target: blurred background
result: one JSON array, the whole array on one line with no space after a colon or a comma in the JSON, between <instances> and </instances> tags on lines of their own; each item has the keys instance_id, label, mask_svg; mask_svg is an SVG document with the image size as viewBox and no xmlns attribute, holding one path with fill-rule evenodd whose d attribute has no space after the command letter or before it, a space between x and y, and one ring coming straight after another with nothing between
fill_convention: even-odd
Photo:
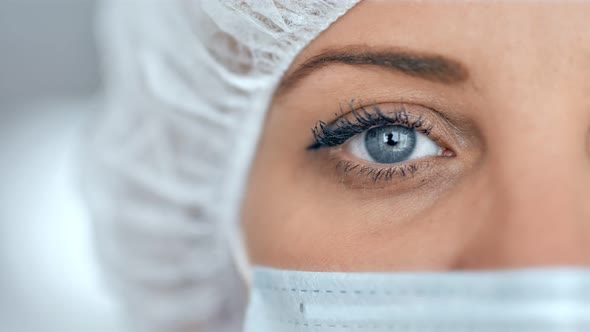
<instances>
[{"instance_id":1,"label":"blurred background","mask_svg":"<svg viewBox=\"0 0 590 332\"><path fill-rule=\"evenodd\" d=\"M80 199L76 168L82 133L89 120L97 110L96 101L100 91L100 79L94 34L96 2L89 0L0 0L0 188L0 331L21 332L122 331L122 325L117 306L101 282L101 278L93 256L92 235L88 217Z\"/></svg>"}]
</instances>

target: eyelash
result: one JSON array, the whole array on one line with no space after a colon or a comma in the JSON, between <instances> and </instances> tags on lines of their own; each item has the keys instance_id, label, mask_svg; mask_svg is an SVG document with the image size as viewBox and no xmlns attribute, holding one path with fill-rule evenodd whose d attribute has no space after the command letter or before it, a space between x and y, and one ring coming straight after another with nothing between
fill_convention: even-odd
<instances>
[{"instance_id":1,"label":"eyelash","mask_svg":"<svg viewBox=\"0 0 590 332\"><path fill-rule=\"evenodd\" d=\"M317 150L323 148L338 146L344 144L347 140L372 128L387 125L402 125L419 131L430 137L433 126L427 126L423 117L413 118L405 109L402 105L398 106L398 110L391 116L385 115L378 105L369 106L374 110L375 114L368 112L366 107L360 104L358 109L354 108L352 101L349 105L350 112L354 118L354 121L347 118L341 107L340 114L334 114L339 117L334 123L328 124L323 121L319 121L312 130L314 138L314 143L307 147L308 150Z\"/></svg>"},{"instance_id":2,"label":"eyelash","mask_svg":"<svg viewBox=\"0 0 590 332\"><path fill-rule=\"evenodd\" d=\"M359 102L358 107L354 108L354 101L351 101L348 105L350 115L346 114L341 106L340 113L334 114L339 118L334 122L329 124L320 120L312 130L314 142L306 148L311 151L340 146L345 143L351 138L372 128L387 125L402 125L416 130L431 138L434 142L439 142L436 138L430 137L434 126L428 123L421 114L417 116L407 111L403 104L396 105L391 115L385 114L379 105L364 106ZM367 165L344 159L332 155L331 161L335 163L335 170L344 178L354 173L354 178L364 178L363 185L369 180L373 185L382 182L387 183L397 178L401 178L412 175L424 167L428 166L429 162L422 160L409 161L392 165L377 164ZM371 108L373 113L366 109Z\"/></svg>"},{"instance_id":3,"label":"eyelash","mask_svg":"<svg viewBox=\"0 0 590 332\"><path fill-rule=\"evenodd\" d=\"M403 178L409 175L412 175L420 169L421 169L422 164L416 163L402 164L394 166L384 167L378 167L366 165L363 165L346 160L339 160L336 164L336 170L341 172L345 176L354 171L357 177L363 176L374 184L381 182L388 182L399 177Z\"/></svg>"}]
</instances>

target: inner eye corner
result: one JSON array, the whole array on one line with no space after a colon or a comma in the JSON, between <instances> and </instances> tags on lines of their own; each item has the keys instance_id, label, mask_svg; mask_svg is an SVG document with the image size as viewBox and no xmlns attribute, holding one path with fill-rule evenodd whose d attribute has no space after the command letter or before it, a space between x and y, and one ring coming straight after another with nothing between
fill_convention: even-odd
<instances>
[{"instance_id":1,"label":"inner eye corner","mask_svg":"<svg viewBox=\"0 0 590 332\"><path fill-rule=\"evenodd\" d=\"M452 158L457 156L456 152L451 149L442 147L441 157Z\"/></svg>"}]
</instances>

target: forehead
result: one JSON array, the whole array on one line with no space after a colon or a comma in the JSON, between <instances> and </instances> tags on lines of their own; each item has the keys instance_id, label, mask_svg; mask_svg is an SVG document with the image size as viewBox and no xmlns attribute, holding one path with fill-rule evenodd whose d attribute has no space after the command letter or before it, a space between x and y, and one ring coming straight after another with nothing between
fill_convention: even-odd
<instances>
[{"instance_id":1,"label":"forehead","mask_svg":"<svg viewBox=\"0 0 590 332\"><path fill-rule=\"evenodd\" d=\"M510 65L519 66L534 66L539 64L531 63L531 54L540 55L543 60L562 58L567 53L569 58L576 58L590 60L590 2L517 2L498 3L436 2L432 1L420 2L365 0L360 3L341 18L309 45L295 60L291 70L311 57L327 49L333 49L348 45L362 45L372 47L396 47L448 55L459 58L467 64L489 61L497 62L501 56L510 54Z\"/></svg>"},{"instance_id":2,"label":"forehead","mask_svg":"<svg viewBox=\"0 0 590 332\"><path fill-rule=\"evenodd\" d=\"M590 2L540 2L518 1L502 3L479 2L475 3L459 2L416 2L367 0L358 4L309 44L295 59L286 74L287 78L315 57L331 50L337 50L352 46L368 49L383 49L392 48L437 55L456 61L467 69L469 79L464 86L476 91L478 98L521 100L534 100L541 96L557 96L556 98L587 101L590 78ZM366 71L354 78L359 84L367 84ZM314 80L306 80L304 85L313 85ZM332 82L326 76L324 82Z\"/></svg>"}]
</instances>

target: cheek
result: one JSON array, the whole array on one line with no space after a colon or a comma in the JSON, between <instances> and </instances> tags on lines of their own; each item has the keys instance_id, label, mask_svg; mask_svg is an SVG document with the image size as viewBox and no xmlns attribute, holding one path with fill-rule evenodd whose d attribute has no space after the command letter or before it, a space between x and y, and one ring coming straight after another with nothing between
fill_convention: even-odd
<instances>
[{"instance_id":1,"label":"cheek","mask_svg":"<svg viewBox=\"0 0 590 332\"><path fill-rule=\"evenodd\" d=\"M365 198L345 192L341 186L324 185L314 177L299 176L286 165L279 163L271 164L271 153L261 149L253 166L249 184L242 211L242 219L246 244L252 264L293 270L348 271L442 270L450 269L457 265L481 225L475 222L484 208L485 200L475 198L485 196L482 191L485 186L456 186L445 191L443 196L430 190L431 200L427 194L416 197L384 197ZM435 201L419 208L420 202Z\"/></svg>"}]
</instances>

